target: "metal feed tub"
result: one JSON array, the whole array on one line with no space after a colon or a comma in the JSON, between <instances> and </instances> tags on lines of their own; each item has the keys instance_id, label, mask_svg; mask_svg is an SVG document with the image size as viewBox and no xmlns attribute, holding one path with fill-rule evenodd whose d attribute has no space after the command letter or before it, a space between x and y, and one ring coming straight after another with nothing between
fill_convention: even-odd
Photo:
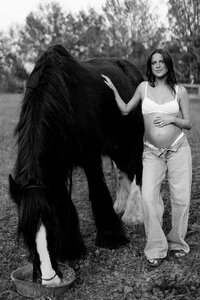
<instances>
[{"instance_id":1,"label":"metal feed tub","mask_svg":"<svg viewBox=\"0 0 200 300\"><path fill-rule=\"evenodd\" d=\"M29 264L19 268L12 272L11 277L16 287L17 292L21 295L24 296L34 298L47 297L56 299L55 298L58 296L60 296L66 293L72 283L75 279L75 274L72 268L69 267L63 264L59 264L60 269L63 274L63 278L62 282L58 285L51 285L47 286L32 282L32 277L33 269L32 264Z\"/></svg>"}]
</instances>

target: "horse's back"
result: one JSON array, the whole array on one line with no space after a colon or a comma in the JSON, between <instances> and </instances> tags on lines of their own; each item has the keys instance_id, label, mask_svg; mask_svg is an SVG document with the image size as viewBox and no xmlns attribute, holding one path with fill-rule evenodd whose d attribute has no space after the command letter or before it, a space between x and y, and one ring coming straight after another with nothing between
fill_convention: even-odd
<instances>
[{"instance_id":1,"label":"horse's back","mask_svg":"<svg viewBox=\"0 0 200 300\"><path fill-rule=\"evenodd\" d=\"M103 74L109 76L112 81L117 88L121 96L125 102L128 102L135 91L140 82L143 81L143 77L139 69L132 63L129 60L121 58L94 58L96 59L91 59L87 61L82 62L82 64L86 69L90 70L92 74L96 74L97 76ZM101 76L100 79L103 83L103 79Z\"/></svg>"}]
</instances>

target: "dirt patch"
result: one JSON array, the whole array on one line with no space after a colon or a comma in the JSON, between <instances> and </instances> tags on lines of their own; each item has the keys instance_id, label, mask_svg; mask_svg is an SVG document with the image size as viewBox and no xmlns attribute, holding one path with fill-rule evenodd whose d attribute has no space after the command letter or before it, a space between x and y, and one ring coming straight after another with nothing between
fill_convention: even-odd
<instances>
[{"instance_id":1,"label":"dirt patch","mask_svg":"<svg viewBox=\"0 0 200 300\"><path fill-rule=\"evenodd\" d=\"M200 171L200 122L199 118L200 112L200 102L193 102L191 106L192 112L193 128L188 134L189 141L192 149L193 163L193 177L191 206L188 232L186 239L191 248L191 252L183 259L176 260L169 256L162 265L155 269L150 269L146 262L143 251L145 244L145 234L143 224L129 226L125 225L126 232L131 242L125 247L115 250L109 250L96 247L95 242L96 231L88 198L88 191L86 179L82 170L78 169L74 172L73 181L73 200L78 211L80 219L81 230L87 249L87 254L85 258L70 264L76 272L76 279L69 291L59 299L70 300L129 300L140 299L145 300L158 299L177 300L181 299L186 300L200 299L200 213L199 209L200 193L199 185ZM9 199L7 188L7 176L11 169L15 155L13 138L11 133L15 123L19 100L10 96L1 102L1 114L7 112L7 119L0 117L0 127L1 135L0 152L1 156L0 169L0 178L1 182L0 193L0 299L25 299L18 295L10 278L11 272L18 267L28 263L28 254L25 248L16 241L17 214L15 206ZM164 182L162 192L165 203L164 225L164 231L169 232L171 218L168 185ZM104 170L107 184L114 200L116 179L110 167Z\"/></svg>"}]
</instances>

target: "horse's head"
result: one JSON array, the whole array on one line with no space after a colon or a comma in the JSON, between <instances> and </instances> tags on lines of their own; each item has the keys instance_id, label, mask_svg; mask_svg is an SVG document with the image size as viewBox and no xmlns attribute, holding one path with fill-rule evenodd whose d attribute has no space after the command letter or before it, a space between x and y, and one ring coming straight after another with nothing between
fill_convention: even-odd
<instances>
[{"instance_id":1,"label":"horse's head","mask_svg":"<svg viewBox=\"0 0 200 300\"><path fill-rule=\"evenodd\" d=\"M13 178L11 174L9 174L9 189L10 195L14 202L19 206L21 202L24 195L25 193L27 196L27 192L31 190L32 189L41 190L45 190L46 188L46 187L39 184L31 183L27 184L23 186L22 186L15 180Z\"/></svg>"},{"instance_id":2,"label":"horse's head","mask_svg":"<svg viewBox=\"0 0 200 300\"><path fill-rule=\"evenodd\" d=\"M11 197L15 203L19 206L20 204L20 200L23 192L21 187L20 186L13 178L11 174L9 174L9 192Z\"/></svg>"},{"instance_id":3,"label":"horse's head","mask_svg":"<svg viewBox=\"0 0 200 300\"><path fill-rule=\"evenodd\" d=\"M34 184L30 184L23 186L13 179L14 178L9 174L9 189L10 195L12 199L17 205L19 216L18 229L18 233L20 236L23 235L25 242L29 246L31 232L34 237L38 229L38 224L41 223L44 216L46 217L50 214L50 210L48 204L46 200L47 194L46 196L47 191L46 187L40 185ZM32 225L37 223L37 226Z\"/></svg>"}]
</instances>

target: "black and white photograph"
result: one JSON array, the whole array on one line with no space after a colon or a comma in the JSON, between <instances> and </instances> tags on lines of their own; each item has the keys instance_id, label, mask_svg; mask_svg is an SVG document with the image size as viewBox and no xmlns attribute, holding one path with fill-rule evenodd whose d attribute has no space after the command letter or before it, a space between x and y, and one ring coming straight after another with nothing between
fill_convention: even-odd
<instances>
[{"instance_id":1,"label":"black and white photograph","mask_svg":"<svg viewBox=\"0 0 200 300\"><path fill-rule=\"evenodd\" d=\"M200 0L0 0L0 300L184 300L200 300L200 74Z\"/></svg>"}]
</instances>

